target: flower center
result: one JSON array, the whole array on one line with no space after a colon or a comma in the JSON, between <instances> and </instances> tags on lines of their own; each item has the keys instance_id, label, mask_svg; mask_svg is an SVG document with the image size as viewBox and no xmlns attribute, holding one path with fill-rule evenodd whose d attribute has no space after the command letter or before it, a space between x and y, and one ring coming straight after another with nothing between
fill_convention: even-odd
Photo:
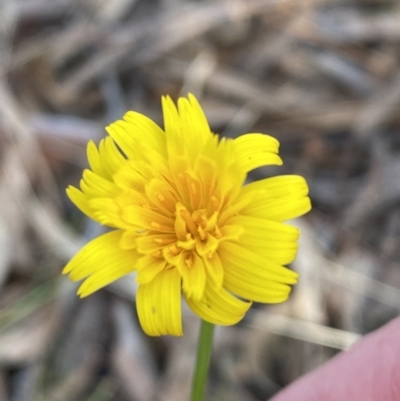
<instances>
[{"instance_id":1,"label":"flower center","mask_svg":"<svg viewBox=\"0 0 400 401\"><path fill-rule=\"evenodd\" d=\"M187 267L191 267L193 263L193 252L196 251L199 256L211 258L218 247L219 240L222 236L221 232L217 224L218 216L218 211L213 211L210 216L205 209L199 209L192 212L185 206L178 201L175 208L175 220L174 224L177 241L174 243L164 248L163 254L166 260L175 266L179 259L183 257L183 261Z\"/></svg>"}]
</instances>

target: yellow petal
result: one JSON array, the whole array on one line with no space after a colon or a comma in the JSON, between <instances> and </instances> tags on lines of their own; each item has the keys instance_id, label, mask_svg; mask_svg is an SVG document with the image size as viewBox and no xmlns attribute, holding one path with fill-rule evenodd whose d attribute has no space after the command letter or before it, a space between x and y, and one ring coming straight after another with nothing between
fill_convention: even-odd
<instances>
[{"instance_id":1,"label":"yellow petal","mask_svg":"<svg viewBox=\"0 0 400 401\"><path fill-rule=\"evenodd\" d=\"M195 156L202 148L211 135L211 132L207 120L201 107L194 96L190 94L188 99L182 97L178 99L178 108L180 124L185 135L185 147L189 152L190 155Z\"/></svg>"},{"instance_id":2,"label":"yellow petal","mask_svg":"<svg viewBox=\"0 0 400 401\"><path fill-rule=\"evenodd\" d=\"M207 140L207 138L211 133L209 125L207 119L203 110L197 99L193 94L189 93L188 97L191 108L191 116L193 117L193 121L191 121L192 127L196 129L199 136L205 136Z\"/></svg>"},{"instance_id":3,"label":"yellow petal","mask_svg":"<svg viewBox=\"0 0 400 401\"><path fill-rule=\"evenodd\" d=\"M79 289L78 294L82 296L86 296L127 274L135 270L135 264L138 258L137 252L132 250L123 250L119 247L122 231L117 230L105 234L93 240L84 246L72 259L63 270L63 274L70 274L71 281L78 281L88 277Z\"/></svg>"},{"instance_id":4,"label":"yellow petal","mask_svg":"<svg viewBox=\"0 0 400 401\"><path fill-rule=\"evenodd\" d=\"M227 225L226 227L234 227L238 226L242 228L243 233L237 242L241 244L241 246L278 263L284 265L292 262L296 256L298 247L297 240L299 236L299 232L298 228L283 223L261 218L246 216L236 216L229 220L230 224L235 222L234 226Z\"/></svg>"},{"instance_id":5,"label":"yellow petal","mask_svg":"<svg viewBox=\"0 0 400 401\"><path fill-rule=\"evenodd\" d=\"M87 148L87 155L89 164L93 172L98 175L108 180L112 181L112 177L119 169L125 163L125 159L116 146L112 138L108 137L101 140L98 149L93 141L89 141Z\"/></svg>"},{"instance_id":6,"label":"yellow petal","mask_svg":"<svg viewBox=\"0 0 400 401\"><path fill-rule=\"evenodd\" d=\"M159 213L140 206L132 205L134 206L128 206L123 209L122 216L124 220L128 223L147 229L170 233L174 233L174 220Z\"/></svg>"},{"instance_id":7,"label":"yellow petal","mask_svg":"<svg viewBox=\"0 0 400 401\"><path fill-rule=\"evenodd\" d=\"M296 194L299 198L307 196L308 192L308 186L306 181L303 177L296 175L284 175L280 176L277 176L256 181L246 185L242 188L236 202L240 202L244 198L248 198L251 200L268 200L274 198L283 198L288 195Z\"/></svg>"},{"instance_id":8,"label":"yellow petal","mask_svg":"<svg viewBox=\"0 0 400 401\"><path fill-rule=\"evenodd\" d=\"M293 226L283 223L262 218L247 216L242 216L235 216L229 219L229 224L241 226L244 230L245 234L248 239L255 240L263 239L266 241L294 241L298 239L300 234L299 229Z\"/></svg>"},{"instance_id":9,"label":"yellow petal","mask_svg":"<svg viewBox=\"0 0 400 401\"><path fill-rule=\"evenodd\" d=\"M89 200L86 194L85 194L81 191L73 186L69 186L66 191L67 195L72 202L85 214L92 219L97 221L97 220L89 204Z\"/></svg>"},{"instance_id":10,"label":"yellow petal","mask_svg":"<svg viewBox=\"0 0 400 401\"><path fill-rule=\"evenodd\" d=\"M122 233L121 239L119 244L121 248L125 250L138 248L137 247L137 243L136 241L139 235L138 234L137 230L133 229L129 230L124 230L123 235Z\"/></svg>"},{"instance_id":11,"label":"yellow petal","mask_svg":"<svg viewBox=\"0 0 400 401\"><path fill-rule=\"evenodd\" d=\"M208 159L200 154L196 159L194 169L198 174L198 176L201 182L203 187L202 191L204 195L204 200L211 200L215 188L216 182L217 171L216 164L213 160ZM210 204L202 205L206 207L210 206L213 207L212 202L207 202Z\"/></svg>"},{"instance_id":12,"label":"yellow petal","mask_svg":"<svg viewBox=\"0 0 400 401\"><path fill-rule=\"evenodd\" d=\"M237 240L241 237L244 232L244 229L242 225L236 224L224 224L220 229L222 237L221 240Z\"/></svg>"},{"instance_id":13,"label":"yellow petal","mask_svg":"<svg viewBox=\"0 0 400 401\"><path fill-rule=\"evenodd\" d=\"M181 258L181 261L177 264L177 268L180 273L182 277L182 287L185 292L186 296L197 300L201 298L203 294L206 281L206 276L205 267L201 258L194 252L191 254L189 254Z\"/></svg>"},{"instance_id":14,"label":"yellow petal","mask_svg":"<svg viewBox=\"0 0 400 401\"><path fill-rule=\"evenodd\" d=\"M140 284L146 284L151 282L160 272L164 270L167 264L164 258L157 258L151 255L145 255L140 258L136 266L137 268L137 276L136 281Z\"/></svg>"},{"instance_id":15,"label":"yellow petal","mask_svg":"<svg viewBox=\"0 0 400 401\"><path fill-rule=\"evenodd\" d=\"M151 203L157 208L161 210L165 214L173 216L175 212L175 205L177 202L177 197L172 188L167 185L165 180L158 179L154 178L149 182L145 186L145 191L148 198Z\"/></svg>"},{"instance_id":16,"label":"yellow petal","mask_svg":"<svg viewBox=\"0 0 400 401\"><path fill-rule=\"evenodd\" d=\"M80 184L82 191L90 197L114 197L118 195L120 191L116 185L112 182L91 171L87 169L83 173L83 179Z\"/></svg>"},{"instance_id":17,"label":"yellow petal","mask_svg":"<svg viewBox=\"0 0 400 401\"><path fill-rule=\"evenodd\" d=\"M303 215L311 210L311 202L309 197L302 197L300 198L295 194L283 198L273 199L262 203L250 204L240 212L246 215L261 218L270 219L276 221L283 221L292 219Z\"/></svg>"},{"instance_id":18,"label":"yellow petal","mask_svg":"<svg viewBox=\"0 0 400 401\"><path fill-rule=\"evenodd\" d=\"M205 289L204 294L201 300L195 300L185 295L186 301L187 303L194 313L204 320L214 324L223 325L232 325L238 323L243 317L251 305L251 302L242 301L236 298L223 288L217 290L213 285L208 284Z\"/></svg>"},{"instance_id":19,"label":"yellow petal","mask_svg":"<svg viewBox=\"0 0 400 401\"><path fill-rule=\"evenodd\" d=\"M279 142L274 138L268 135L253 133L249 134L243 135L234 140L237 164L246 172L265 165L282 165L282 159L277 155L279 147Z\"/></svg>"},{"instance_id":20,"label":"yellow petal","mask_svg":"<svg viewBox=\"0 0 400 401\"><path fill-rule=\"evenodd\" d=\"M181 277L177 269L172 268L160 272L150 283L140 285L137 294L136 303L139 320L142 327L146 334L150 336L171 335L182 336L181 307Z\"/></svg>"},{"instance_id":21,"label":"yellow petal","mask_svg":"<svg viewBox=\"0 0 400 401\"><path fill-rule=\"evenodd\" d=\"M206 271L207 276L207 280L210 280L215 288L218 290L222 287L224 274L223 267L221 261L217 252L215 252L210 259L208 256L203 257L203 261Z\"/></svg>"},{"instance_id":22,"label":"yellow petal","mask_svg":"<svg viewBox=\"0 0 400 401\"><path fill-rule=\"evenodd\" d=\"M92 140L90 140L87 145L87 156L90 168L91 168L94 173L103 177L104 178L108 178L106 173L104 170L102 162L98 148Z\"/></svg>"},{"instance_id":23,"label":"yellow petal","mask_svg":"<svg viewBox=\"0 0 400 401\"><path fill-rule=\"evenodd\" d=\"M251 152L258 149L263 151L277 154L279 150L279 141L275 138L266 134L258 133L247 133L249 134L242 135L238 137L234 140L235 146L239 147L242 151Z\"/></svg>"},{"instance_id":24,"label":"yellow petal","mask_svg":"<svg viewBox=\"0 0 400 401\"><path fill-rule=\"evenodd\" d=\"M281 265L290 264L295 258L297 253L298 247L297 242L293 241L269 241L262 237L258 239L250 238L245 235L242 236L240 243L243 247L252 251L268 259L272 260Z\"/></svg>"},{"instance_id":25,"label":"yellow petal","mask_svg":"<svg viewBox=\"0 0 400 401\"><path fill-rule=\"evenodd\" d=\"M89 204L97 221L101 224L106 225L110 227L121 228L129 228L132 226L121 218L121 210L115 199L111 198L96 198L89 201Z\"/></svg>"},{"instance_id":26,"label":"yellow petal","mask_svg":"<svg viewBox=\"0 0 400 401\"><path fill-rule=\"evenodd\" d=\"M252 183L243 187L239 195L236 199L233 208L235 212L239 212L244 215L270 219L277 221L288 220L302 215L308 212L311 208L310 200L307 196L308 192L308 187L306 181L302 177L294 175L287 175L270 178Z\"/></svg>"},{"instance_id":27,"label":"yellow petal","mask_svg":"<svg viewBox=\"0 0 400 401\"><path fill-rule=\"evenodd\" d=\"M146 116L140 113L132 111L130 111L125 114L123 118L127 123L130 131L138 142L135 143L135 146L139 146L139 149L152 149L164 157L166 157L166 140L164 131L153 121Z\"/></svg>"},{"instance_id":28,"label":"yellow petal","mask_svg":"<svg viewBox=\"0 0 400 401\"><path fill-rule=\"evenodd\" d=\"M106 130L128 158L132 160L141 160L146 159L146 150L153 150L164 156L166 156L165 134L151 119L139 113L133 112L129 112L124 115L124 120L119 120L108 126Z\"/></svg>"},{"instance_id":29,"label":"yellow petal","mask_svg":"<svg viewBox=\"0 0 400 401\"><path fill-rule=\"evenodd\" d=\"M176 242L176 236L173 234L162 234L160 233L154 234L138 235L136 232L136 242L139 252L143 254L154 253L166 246Z\"/></svg>"},{"instance_id":30,"label":"yellow petal","mask_svg":"<svg viewBox=\"0 0 400 401\"><path fill-rule=\"evenodd\" d=\"M166 137L168 153L170 159L175 156L179 154L182 149L182 135L179 115L176 107L172 100L169 96L164 96L166 97L162 97L162 106L164 126Z\"/></svg>"},{"instance_id":31,"label":"yellow petal","mask_svg":"<svg viewBox=\"0 0 400 401\"><path fill-rule=\"evenodd\" d=\"M230 242L222 242L218 251L224 268L224 287L235 294L246 299L258 302L267 303L273 303L282 302L287 299L290 291L290 286L286 284L293 284L297 282L298 274L268 259L237 244Z\"/></svg>"},{"instance_id":32,"label":"yellow petal","mask_svg":"<svg viewBox=\"0 0 400 401\"><path fill-rule=\"evenodd\" d=\"M100 143L99 148L99 152L102 159L103 169L105 173L107 178L112 179L113 175L126 163L126 160L117 147L114 141L111 137L105 137Z\"/></svg>"},{"instance_id":33,"label":"yellow petal","mask_svg":"<svg viewBox=\"0 0 400 401\"><path fill-rule=\"evenodd\" d=\"M192 210L197 210L201 208L201 206L204 202L204 195L202 191L202 183L198 177L197 172L192 169L188 169L184 174L185 182L187 190L186 191L189 196L189 204Z\"/></svg>"},{"instance_id":34,"label":"yellow petal","mask_svg":"<svg viewBox=\"0 0 400 401\"><path fill-rule=\"evenodd\" d=\"M187 156L180 156L176 155L170 158L170 169L174 185L177 193L177 197L182 203L186 205L190 205L190 195L188 191L187 180L186 178L190 169L191 159ZM182 142L179 143L182 144Z\"/></svg>"},{"instance_id":35,"label":"yellow petal","mask_svg":"<svg viewBox=\"0 0 400 401\"><path fill-rule=\"evenodd\" d=\"M137 166L131 161L127 161L121 168L118 173L113 176L113 179L117 187L124 191L129 192L131 191L141 193L147 181L145 177L138 171Z\"/></svg>"}]
</instances>

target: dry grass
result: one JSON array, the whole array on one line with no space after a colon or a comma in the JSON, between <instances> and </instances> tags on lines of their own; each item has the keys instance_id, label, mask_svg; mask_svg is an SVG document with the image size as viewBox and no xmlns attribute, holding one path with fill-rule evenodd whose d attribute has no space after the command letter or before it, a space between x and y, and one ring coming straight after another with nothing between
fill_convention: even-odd
<instances>
[{"instance_id":1,"label":"dry grass","mask_svg":"<svg viewBox=\"0 0 400 401\"><path fill-rule=\"evenodd\" d=\"M0 401L185 401L188 396L197 332L196 319L185 309L185 337L150 339L143 336L135 315L133 279L127 278L83 301L75 297L76 286L59 276L63 265L83 243L102 232L100 227L84 219L65 197L64 187L77 182L85 162L85 144L89 138L97 140L104 135L103 126L130 109L140 110L160 121L160 95L194 93L200 98L215 131L232 138L246 131L269 132L279 138L285 165L279 173L295 172L307 176L315 209L298 223L303 232L300 254L293 265L303 276L290 301L282 305L255 308L239 326L218 329L208 399L265 400L280 388L352 344L356 339L398 315L400 308L400 113L400 7L396 0L306 0L231 0L205 1L157 0L5 0L0 4L0 243ZM255 171L253 180L279 171L271 168Z\"/></svg>"}]
</instances>

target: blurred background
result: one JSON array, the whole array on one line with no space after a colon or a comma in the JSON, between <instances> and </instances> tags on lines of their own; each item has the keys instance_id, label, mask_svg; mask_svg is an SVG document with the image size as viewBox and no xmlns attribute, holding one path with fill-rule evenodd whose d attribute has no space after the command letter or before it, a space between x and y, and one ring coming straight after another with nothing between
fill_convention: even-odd
<instances>
[{"instance_id":1,"label":"blurred background","mask_svg":"<svg viewBox=\"0 0 400 401\"><path fill-rule=\"evenodd\" d=\"M0 401L182 401L188 400L199 323L187 308L184 312L185 337L146 338L138 324L134 306L135 280L130 276L82 301L75 296L77 286L59 275L63 266L81 246L104 230L86 219L65 196L65 186L78 183L83 168L87 167L85 146L89 139L99 140L105 135L104 126L131 109L143 112L161 124L160 95L169 94L174 98L192 92L200 99L214 131L230 138L246 132L270 133L280 139L284 166L256 169L251 180L277 174L299 173L308 179L314 210L296 223L302 230L300 252L293 266L302 276L288 303L275 306L255 306L238 326L217 329L208 393L208 400L255 401L268 399L279 390L400 313L400 6L395 0L197 0L1 0L0 5Z\"/></svg>"}]
</instances>

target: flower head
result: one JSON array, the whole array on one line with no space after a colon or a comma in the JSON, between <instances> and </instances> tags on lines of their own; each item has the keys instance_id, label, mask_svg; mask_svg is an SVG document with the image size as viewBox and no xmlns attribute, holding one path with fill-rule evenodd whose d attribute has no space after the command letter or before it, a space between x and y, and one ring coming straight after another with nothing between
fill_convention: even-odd
<instances>
[{"instance_id":1,"label":"flower head","mask_svg":"<svg viewBox=\"0 0 400 401\"><path fill-rule=\"evenodd\" d=\"M303 177L292 175L270 178L244 185L248 172L261 166L282 164L278 151L279 144L277 140L265 134L250 133L233 140L221 138L211 132L203 111L193 94L186 98L179 98L177 108L168 96L162 99L165 130L144 115L134 112L127 112L123 119L106 127L109 136L102 140L97 148L93 141L88 144L87 151L90 168L83 172L80 188L70 187L66 190L70 198L81 211L96 221L114 229L88 243L66 266L63 273L69 273L72 281L84 280L78 291L82 298L135 270L139 285L136 302L139 319L143 330L150 335L182 335L181 310L182 293L190 308L203 319L215 324L232 325L241 320L253 301L265 303L278 303L287 300L292 284L297 282L297 273L283 266L293 261L297 251L298 229L282 222L305 214L310 208L307 185Z\"/></svg>"}]
</instances>

